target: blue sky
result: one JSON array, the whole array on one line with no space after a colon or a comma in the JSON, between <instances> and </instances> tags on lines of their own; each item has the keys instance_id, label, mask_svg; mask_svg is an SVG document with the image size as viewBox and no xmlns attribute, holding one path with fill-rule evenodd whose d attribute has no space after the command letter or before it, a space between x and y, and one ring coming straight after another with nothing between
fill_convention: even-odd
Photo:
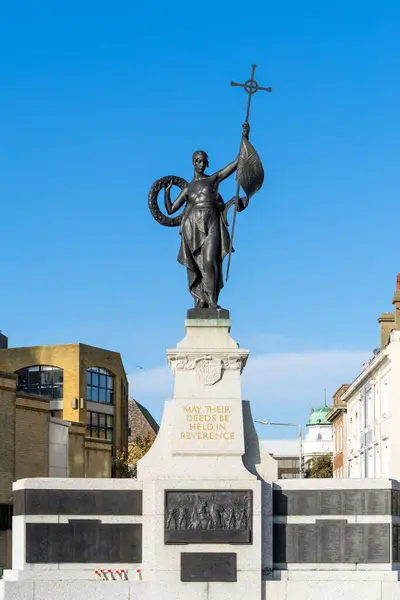
<instances>
[{"instance_id":1,"label":"blue sky","mask_svg":"<svg viewBox=\"0 0 400 600\"><path fill-rule=\"evenodd\" d=\"M309 407L320 404L325 386L330 396L341 383L354 377L379 340L377 315L389 309L399 266L397 208L400 125L399 38L400 4L396 1L278 2L255 1L250 6L235 1L212 3L60 2L3 2L0 23L1 122L0 169L2 251L0 325L14 346L82 341L121 352L132 382L131 392L159 418L172 381L165 367L165 347L173 347L182 336L185 312L191 305L184 268L175 262L179 244L178 230L159 227L146 206L149 187L156 178L172 173L189 179L193 149L206 148L214 170L236 157L246 100L243 91L229 86L230 80L247 80L252 62L258 63L257 77L261 85L274 86L274 94L257 94L252 108L251 137L263 160L267 176L264 187L238 219L231 278L219 299L231 311L233 336L253 353L243 382L257 418L306 420ZM226 199L232 196L235 182L227 181L221 191Z\"/></svg>"}]
</instances>

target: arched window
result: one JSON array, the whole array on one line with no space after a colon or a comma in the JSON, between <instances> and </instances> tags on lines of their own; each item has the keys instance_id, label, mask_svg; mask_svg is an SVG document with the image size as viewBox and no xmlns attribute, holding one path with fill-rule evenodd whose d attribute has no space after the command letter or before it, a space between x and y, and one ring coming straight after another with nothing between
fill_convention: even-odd
<instances>
[{"instance_id":1,"label":"arched window","mask_svg":"<svg viewBox=\"0 0 400 600\"><path fill-rule=\"evenodd\" d=\"M31 394L37 394L47 396L54 400L59 400L63 399L63 369L57 367L46 365L37 365L21 369L16 372L17 376L17 391L24 391Z\"/></svg>"},{"instance_id":2,"label":"arched window","mask_svg":"<svg viewBox=\"0 0 400 600\"><path fill-rule=\"evenodd\" d=\"M103 368L96 367L92 367L87 370L87 400L89 401L100 402L110 404L114 404L114 377L110 372Z\"/></svg>"}]
</instances>

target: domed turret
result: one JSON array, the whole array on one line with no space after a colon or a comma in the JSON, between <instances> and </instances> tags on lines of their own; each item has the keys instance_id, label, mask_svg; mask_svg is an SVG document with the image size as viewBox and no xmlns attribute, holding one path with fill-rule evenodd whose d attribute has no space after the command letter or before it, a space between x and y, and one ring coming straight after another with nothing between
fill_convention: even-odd
<instances>
[{"instance_id":1,"label":"domed turret","mask_svg":"<svg viewBox=\"0 0 400 600\"><path fill-rule=\"evenodd\" d=\"M327 420L327 416L331 409L326 406L314 409L313 409L307 422L307 426L312 425L331 425L331 423Z\"/></svg>"}]
</instances>

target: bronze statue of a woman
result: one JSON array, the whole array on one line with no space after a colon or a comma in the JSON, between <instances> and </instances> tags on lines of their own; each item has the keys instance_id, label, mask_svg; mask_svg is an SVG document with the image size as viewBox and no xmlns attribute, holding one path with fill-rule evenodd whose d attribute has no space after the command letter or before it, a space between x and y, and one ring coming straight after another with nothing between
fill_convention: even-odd
<instances>
[{"instance_id":1,"label":"bronze statue of a woman","mask_svg":"<svg viewBox=\"0 0 400 600\"><path fill-rule=\"evenodd\" d=\"M258 159L258 179L263 178L262 166L255 151L248 141L249 133L249 125L246 121L242 127L242 140L241 151L236 159L225 167L210 175L204 173L209 165L207 153L201 150L194 152L192 159L194 170L194 177L190 183L173 176L163 177L154 183L149 194L149 204L151 212L158 222L164 225L175 226L180 225L181 243L177 261L187 268L189 291L194 299L196 308L218 308L218 298L223 285L222 263L230 250L230 237L225 213L235 201L238 213L246 208L251 194L249 193L243 198L235 197L225 204L219 192L219 184L236 172L241 161L242 184L247 192L245 179L252 179L244 165L254 166ZM158 209L157 196L162 187L165 191L165 210L171 216L184 206L184 212L176 218L168 218ZM170 191L174 183L182 189L175 201L171 202Z\"/></svg>"},{"instance_id":2,"label":"bronze statue of a woman","mask_svg":"<svg viewBox=\"0 0 400 600\"><path fill-rule=\"evenodd\" d=\"M249 114L251 97L259 89L271 92L271 88L260 88L254 78L255 65L252 65L252 77L244 84L230 84L243 87L248 95L246 120L242 127L242 137L238 158L223 168L210 175L204 173L209 165L207 153L203 151L197 151L193 154L192 161L194 169L194 177L190 183L175 176L167 176L157 180L152 186L149 193L149 207L153 216L160 224L170 226L180 226L181 244L177 260L187 268L189 291L194 300L196 308L218 308L218 298L223 285L222 263L225 257L233 251L226 215L230 206L235 204L235 210L232 231L234 227L236 214L247 207L250 199L262 186L264 175L263 167L257 153L249 141ZM236 172L237 185L236 194L226 205L219 193L219 184ZM161 189L165 189L165 208L168 215L173 215L183 207L183 212L177 216L171 217L162 213L158 205L158 195ZM181 190L175 201L171 201L170 192L172 185L177 185ZM238 198L241 186L246 194L245 198Z\"/></svg>"},{"instance_id":3,"label":"bronze statue of a woman","mask_svg":"<svg viewBox=\"0 0 400 600\"><path fill-rule=\"evenodd\" d=\"M170 193L172 181L168 182L165 188L165 205L168 215L175 213L186 203L181 225L181 244L177 261L187 268L189 289L197 308L217 308L218 297L223 285L222 262L229 251L230 243L230 237L223 213L225 205L219 193L219 184L230 176L237 170L238 158L225 167L211 175L207 175L205 171L209 165L207 153L200 150L194 153L192 159L194 170L194 176L192 180L180 193L175 201L171 204ZM243 134L247 139L249 131L249 127L247 123L243 127ZM238 211L245 209L244 202L239 200Z\"/></svg>"}]
</instances>

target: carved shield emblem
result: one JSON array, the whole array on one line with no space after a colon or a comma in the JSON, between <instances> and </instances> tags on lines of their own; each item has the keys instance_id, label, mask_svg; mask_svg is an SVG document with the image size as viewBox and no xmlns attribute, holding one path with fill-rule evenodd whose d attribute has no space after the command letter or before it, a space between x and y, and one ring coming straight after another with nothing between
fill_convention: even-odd
<instances>
[{"instance_id":1,"label":"carved shield emblem","mask_svg":"<svg viewBox=\"0 0 400 600\"><path fill-rule=\"evenodd\" d=\"M196 370L196 375L198 380L205 385L213 385L221 379L222 373L222 361L217 359L205 357L197 361Z\"/></svg>"}]
</instances>

